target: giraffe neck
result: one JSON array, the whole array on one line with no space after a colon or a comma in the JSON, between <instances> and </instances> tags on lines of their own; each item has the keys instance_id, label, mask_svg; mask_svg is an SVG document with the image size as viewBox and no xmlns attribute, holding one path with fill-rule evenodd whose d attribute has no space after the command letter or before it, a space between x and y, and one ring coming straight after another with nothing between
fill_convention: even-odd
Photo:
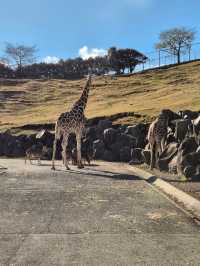
<instances>
[{"instance_id":1,"label":"giraffe neck","mask_svg":"<svg viewBox=\"0 0 200 266\"><path fill-rule=\"evenodd\" d=\"M91 80L91 78L89 77L84 88L82 93L78 101L76 101L72 108L72 111L76 109L78 109L83 112L84 112L85 108L86 108L89 92Z\"/></svg>"}]
</instances>

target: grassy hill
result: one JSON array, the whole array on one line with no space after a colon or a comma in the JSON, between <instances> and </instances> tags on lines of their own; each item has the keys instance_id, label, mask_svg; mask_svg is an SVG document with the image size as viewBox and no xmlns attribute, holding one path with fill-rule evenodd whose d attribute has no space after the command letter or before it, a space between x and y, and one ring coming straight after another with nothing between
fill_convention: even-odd
<instances>
[{"instance_id":1,"label":"grassy hill","mask_svg":"<svg viewBox=\"0 0 200 266\"><path fill-rule=\"evenodd\" d=\"M114 122L128 123L132 123L136 120L150 120L163 108L169 108L176 111L182 109L200 110L200 61L196 61L189 63L171 67L167 69L159 69L151 70L125 77L118 77L114 80L109 77L98 77L93 80L93 85L91 89L86 112L86 116L89 118L106 115L107 116L122 112L135 112L142 115L140 118L136 117L126 117ZM0 80L0 129L22 126L26 124L45 123L51 123L55 121L60 113L68 110L74 101L78 99L85 81L85 80L72 81L60 80Z\"/></svg>"}]
</instances>

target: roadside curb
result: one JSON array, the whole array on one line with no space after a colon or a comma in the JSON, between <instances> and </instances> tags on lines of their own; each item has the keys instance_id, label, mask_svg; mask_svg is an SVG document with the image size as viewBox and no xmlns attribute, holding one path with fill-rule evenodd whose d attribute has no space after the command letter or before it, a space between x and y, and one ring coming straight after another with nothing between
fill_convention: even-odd
<instances>
[{"instance_id":1,"label":"roadside curb","mask_svg":"<svg viewBox=\"0 0 200 266\"><path fill-rule=\"evenodd\" d=\"M186 193L180 190L172 185L161 179L144 170L138 168L134 166L127 166L127 170L131 171L142 179L145 180L152 185L156 187L172 198L177 202L183 204L185 209L190 213L197 219L200 220L200 201L199 201Z\"/></svg>"}]
</instances>

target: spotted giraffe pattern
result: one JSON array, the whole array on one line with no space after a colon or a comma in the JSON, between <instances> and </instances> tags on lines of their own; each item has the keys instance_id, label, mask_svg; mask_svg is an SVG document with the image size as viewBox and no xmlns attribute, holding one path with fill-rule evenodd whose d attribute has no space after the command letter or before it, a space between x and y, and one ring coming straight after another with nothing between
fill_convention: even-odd
<instances>
[{"instance_id":1,"label":"spotted giraffe pattern","mask_svg":"<svg viewBox=\"0 0 200 266\"><path fill-rule=\"evenodd\" d=\"M160 155L164 149L166 139L167 135L168 123L169 118L169 114L170 114L168 110L162 110L158 117L155 121L153 121L149 128L148 134L147 138L150 145L151 158L150 161L150 168L153 169L155 165L155 160L157 163L158 155Z\"/></svg>"},{"instance_id":2,"label":"spotted giraffe pattern","mask_svg":"<svg viewBox=\"0 0 200 266\"><path fill-rule=\"evenodd\" d=\"M68 144L68 142L69 134L74 133L75 133L77 141L77 162L78 168L83 168L83 165L81 159L81 139L83 130L85 126L85 123L86 119L84 113L87 103L89 93L89 89L91 84L91 76L89 76L86 83L81 96L74 104L69 112L62 113L59 117L56 123L55 130L55 137L53 149L52 165L52 169L55 170L55 162L54 164L56 150L56 146L57 140L61 138L61 136L63 136L62 145L62 150L65 152L62 152L64 165L65 165L67 169L69 169L66 154L66 148Z\"/></svg>"}]
</instances>

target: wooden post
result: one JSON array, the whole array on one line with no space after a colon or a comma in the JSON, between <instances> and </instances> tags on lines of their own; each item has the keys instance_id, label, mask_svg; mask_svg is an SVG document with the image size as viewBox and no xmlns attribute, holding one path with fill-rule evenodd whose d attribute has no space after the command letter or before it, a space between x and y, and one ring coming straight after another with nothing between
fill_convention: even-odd
<instances>
[{"instance_id":1,"label":"wooden post","mask_svg":"<svg viewBox=\"0 0 200 266\"><path fill-rule=\"evenodd\" d=\"M159 68L161 64L161 52L159 48Z\"/></svg>"}]
</instances>

